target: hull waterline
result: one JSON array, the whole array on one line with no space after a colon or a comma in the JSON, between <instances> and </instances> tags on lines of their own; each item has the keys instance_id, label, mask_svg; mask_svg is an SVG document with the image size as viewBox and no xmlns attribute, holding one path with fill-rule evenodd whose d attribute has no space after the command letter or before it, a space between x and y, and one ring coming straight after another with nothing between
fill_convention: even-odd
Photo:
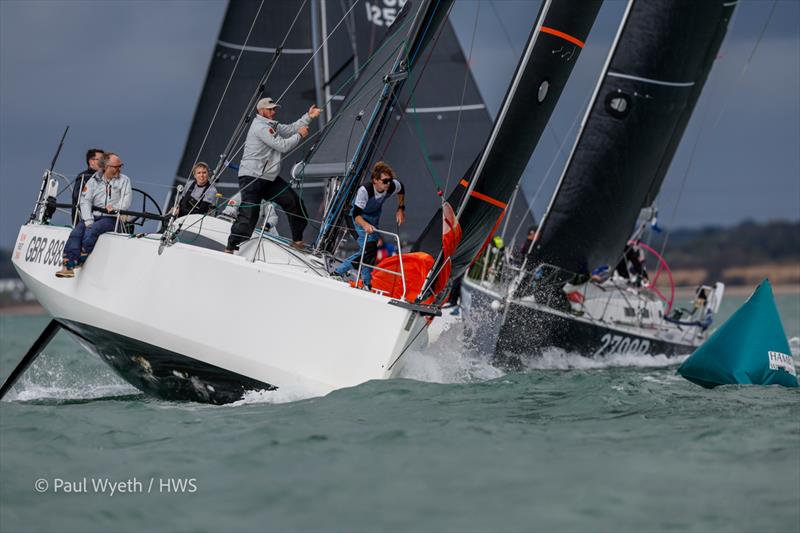
<instances>
[{"instance_id":1,"label":"hull waterline","mask_svg":"<svg viewBox=\"0 0 800 533\"><path fill-rule=\"evenodd\" d=\"M158 254L158 236L139 238L114 233L102 235L90 258L73 279L58 279L54 275L69 228L32 224L22 226L12 260L20 276L48 312L88 349L141 391L163 398L222 403L238 400L246 390L285 388L311 395L322 395L336 389L392 376L392 364L408 343L417 338L426 321L418 314L389 303L389 298L352 288L329 277L304 255L266 239L239 257L179 242ZM247 259L256 254L258 261Z\"/></svg>"}]
</instances>

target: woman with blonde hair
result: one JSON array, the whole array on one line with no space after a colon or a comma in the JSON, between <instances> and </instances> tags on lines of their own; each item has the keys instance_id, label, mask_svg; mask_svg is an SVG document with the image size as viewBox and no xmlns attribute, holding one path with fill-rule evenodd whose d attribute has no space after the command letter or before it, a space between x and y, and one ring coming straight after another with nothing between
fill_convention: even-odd
<instances>
[{"instance_id":1,"label":"woman with blonde hair","mask_svg":"<svg viewBox=\"0 0 800 533\"><path fill-rule=\"evenodd\" d=\"M216 206L217 194L217 190L210 182L210 168L205 162L197 162L192 169L192 177L188 180L178 203L176 216L181 217L190 213L197 214L205 214Z\"/></svg>"}]
</instances>

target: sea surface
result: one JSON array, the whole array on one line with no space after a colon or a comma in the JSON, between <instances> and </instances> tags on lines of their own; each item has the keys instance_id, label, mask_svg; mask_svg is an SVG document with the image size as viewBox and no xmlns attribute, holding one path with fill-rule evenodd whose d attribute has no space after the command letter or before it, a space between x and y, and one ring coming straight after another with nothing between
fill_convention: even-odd
<instances>
[{"instance_id":1,"label":"sea surface","mask_svg":"<svg viewBox=\"0 0 800 533\"><path fill-rule=\"evenodd\" d=\"M800 389L730 385L707 391L675 375L678 361L657 357L634 357L591 360L576 354L547 356L520 373L504 374L461 345L457 323L426 352L409 354L404 379L371 382L316 398L304 398L289 391L251 393L235 405L217 406L160 401L139 394L61 332L0 407L0 528L1 532L281 531L800 531ZM44 316L1 316L0 321L0 375L5 377L48 321ZM800 350L800 294L776 297L795 358ZM722 311L723 319L745 300L729 296Z\"/></svg>"}]
</instances>

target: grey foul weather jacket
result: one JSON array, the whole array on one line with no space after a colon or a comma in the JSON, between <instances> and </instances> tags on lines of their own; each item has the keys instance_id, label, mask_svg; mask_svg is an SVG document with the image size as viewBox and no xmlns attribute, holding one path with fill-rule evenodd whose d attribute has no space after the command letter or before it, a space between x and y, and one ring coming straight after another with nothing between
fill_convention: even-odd
<instances>
[{"instance_id":1,"label":"grey foul weather jacket","mask_svg":"<svg viewBox=\"0 0 800 533\"><path fill-rule=\"evenodd\" d=\"M127 210L130 206L132 199L132 192L130 180L126 175L122 174L108 182L103 177L102 172L98 172L85 182L80 199L80 206L81 218L88 227L94 222L95 216L109 215L105 208L106 205L111 204L114 210Z\"/></svg>"},{"instance_id":2,"label":"grey foul weather jacket","mask_svg":"<svg viewBox=\"0 0 800 533\"><path fill-rule=\"evenodd\" d=\"M255 116L248 132L239 171L237 176L250 176L272 181L279 175L282 154L288 152L300 144L302 137L297 132L300 127L307 126L311 123L311 119L306 112L302 117L292 124L281 124L276 121L267 119L259 115Z\"/></svg>"}]
</instances>

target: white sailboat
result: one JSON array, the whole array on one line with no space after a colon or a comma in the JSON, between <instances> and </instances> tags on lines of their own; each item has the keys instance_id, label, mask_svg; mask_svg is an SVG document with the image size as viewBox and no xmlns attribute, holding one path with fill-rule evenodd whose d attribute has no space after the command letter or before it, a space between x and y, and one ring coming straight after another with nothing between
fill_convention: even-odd
<instances>
[{"instance_id":1,"label":"white sailboat","mask_svg":"<svg viewBox=\"0 0 800 533\"><path fill-rule=\"evenodd\" d=\"M393 374L395 360L421 335L428 316L438 313L438 308L419 305L372 291L358 290L329 276L321 249L300 251L275 236L260 235L240 247L238 255L221 254L216 250L230 232L230 223L211 217L192 215L173 223L165 234L132 235L116 232L104 234L84 267L78 270L74 279L60 279L52 276L71 229L48 224L45 206L50 183L57 177L47 173L31 220L21 228L12 260L21 277L54 320L4 386L4 393L60 326L71 334L88 350L100 356L125 379L143 391L165 398L220 403L238 400L247 389L299 388L316 395ZM360 120L365 110L370 114L360 136L352 136L359 148L340 151L343 173L326 176L339 184L339 195L330 201L348 203L346 182L358 184L372 155L373 141L381 135L398 92L423 51L446 19L451 1L408 2L386 34L382 45L361 68L359 80L351 86L334 121ZM337 139L336 123L322 136ZM339 232L339 225L329 223L329 230Z\"/></svg>"},{"instance_id":2,"label":"white sailboat","mask_svg":"<svg viewBox=\"0 0 800 533\"><path fill-rule=\"evenodd\" d=\"M492 170L499 161L484 151L453 193L460 216L470 223L462 235L448 202L427 227L418 252L399 255L377 265L372 291L360 290L329 275L328 265L346 230L342 223L362 176L375 158L380 138L394 114L397 95L446 19L450 1L406 2L379 47L361 69L357 80L301 166L300 178L325 178L332 184L319 237L310 250L297 250L279 237L258 232L233 255L219 253L230 232L230 222L217 218L192 214L171 223L167 232L141 235L113 232L102 236L88 261L72 280L53 277L70 229L47 224L46 207L50 174L46 174L33 218L21 228L13 256L14 267L54 319L0 390L1 397L60 327L67 331L137 388L161 398L223 403L238 400L246 390L290 388L317 394L396 374L399 359L415 343L424 343L427 326L446 297L451 266L461 268L470 261L503 209L496 211L498 202L508 203L514 187L503 187L488 204L492 210L471 210L471 199L487 197L477 169ZM600 6L596 3L548 0L542 6L504 104L504 111L490 134L493 142L508 136L521 121L529 125L527 141L539 138L579 54L575 34L584 40ZM440 263L412 279L407 274L410 263L433 265L436 257ZM572 51L554 56L552 49L564 49L566 42ZM384 238L399 241L398 235L384 231ZM360 135L345 135L359 125ZM513 165L525 165L518 157Z\"/></svg>"}]
</instances>

